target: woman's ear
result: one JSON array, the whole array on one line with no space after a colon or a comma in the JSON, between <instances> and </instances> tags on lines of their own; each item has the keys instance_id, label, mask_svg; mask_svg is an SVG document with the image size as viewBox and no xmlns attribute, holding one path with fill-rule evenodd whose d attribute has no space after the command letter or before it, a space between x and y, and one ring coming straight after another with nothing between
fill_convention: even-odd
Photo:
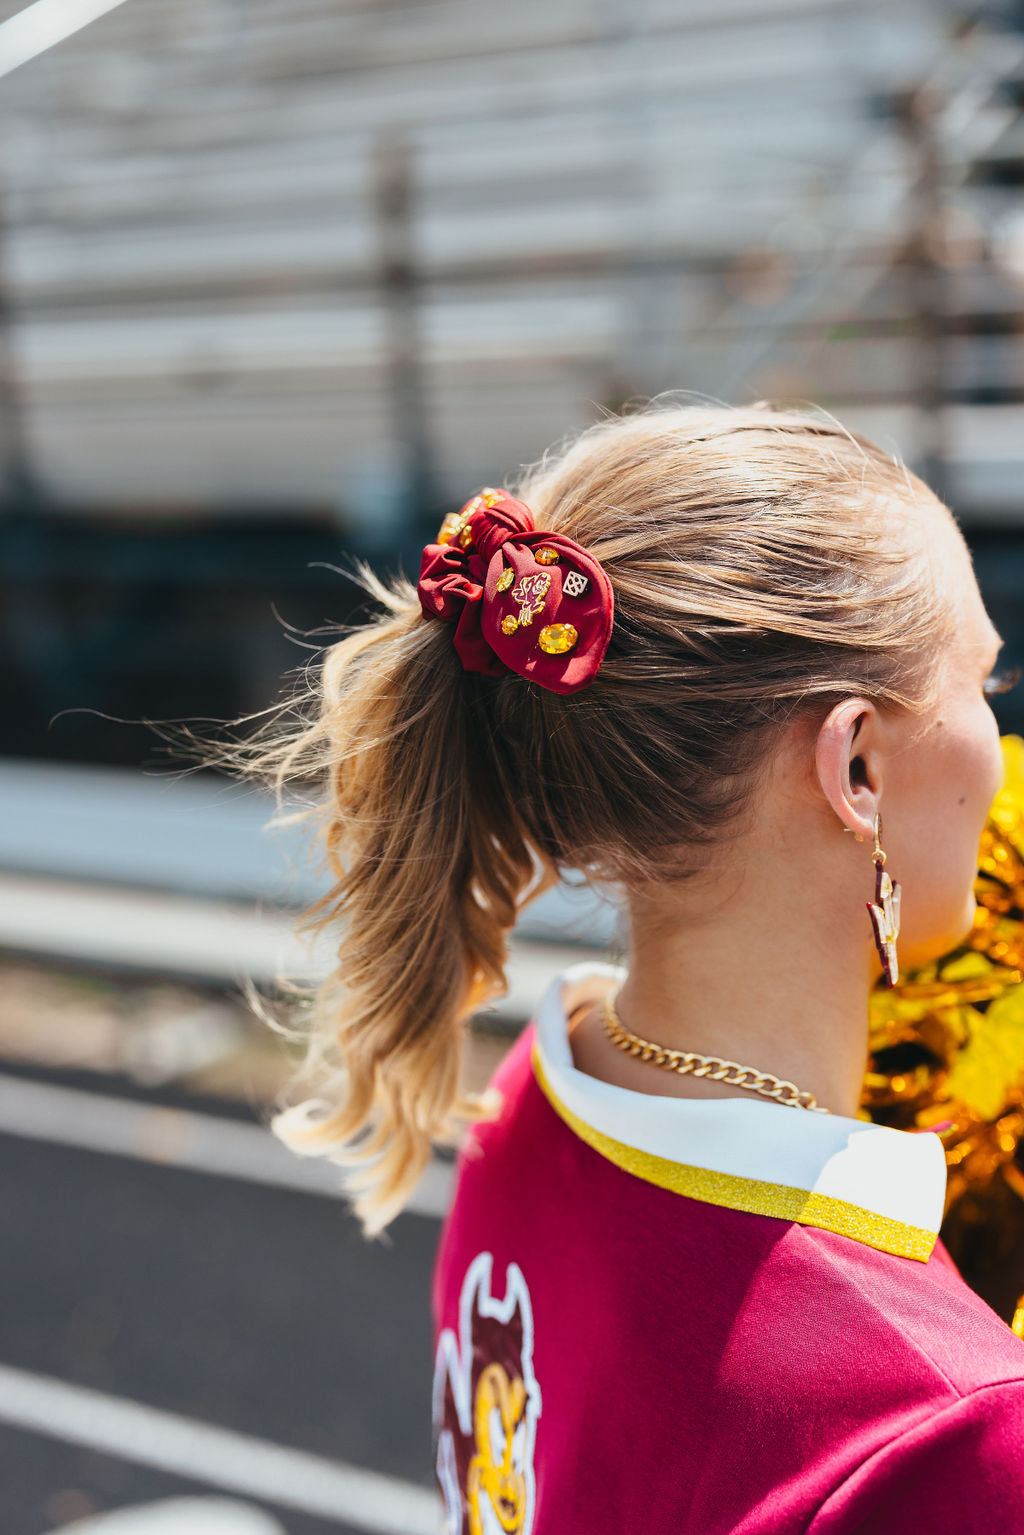
<instances>
[{"instance_id":1,"label":"woman's ear","mask_svg":"<svg viewBox=\"0 0 1024 1535\"><path fill-rule=\"evenodd\" d=\"M880 716L876 705L868 699L853 697L834 706L821 725L815 743L815 769L822 792L843 826L865 838L872 837L874 816L880 807L882 784L882 752L880 736Z\"/></svg>"}]
</instances>

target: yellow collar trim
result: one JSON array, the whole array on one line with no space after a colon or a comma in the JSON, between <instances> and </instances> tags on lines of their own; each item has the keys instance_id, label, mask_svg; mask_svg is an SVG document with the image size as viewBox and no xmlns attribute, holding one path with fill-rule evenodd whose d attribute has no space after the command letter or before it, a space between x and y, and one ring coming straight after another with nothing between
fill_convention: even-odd
<instances>
[{"instance_id":1,"label":"yellow collar trim","mask_svg":"<svg viewBox=\"0 0 1024 1535\"><path fill-rule=\"evenodd\" d=\"M936 1240L936 1233L876 1213L849 1202L815 1192L747 1178L677 1162L628 1146L589 1125L558 1099L544 1071L536 1043L532 1051L533 1070L539 1084L554 1109L576 1135L607 1159L641 1179L686 1197L747 1213L764 1215L850 1237L872 1247L897 1256L928 1261Z\"/></svg>"}]
</instances>

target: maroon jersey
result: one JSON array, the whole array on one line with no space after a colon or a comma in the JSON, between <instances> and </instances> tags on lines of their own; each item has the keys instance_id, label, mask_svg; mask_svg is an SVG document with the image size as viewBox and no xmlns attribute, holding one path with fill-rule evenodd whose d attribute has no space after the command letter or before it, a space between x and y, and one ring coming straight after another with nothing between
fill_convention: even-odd
<instances>
[{"instance_id":1,"label":"maroon jersey","mask_svg":"<svg viewBox=\"0 0 1024 1535\"><path fill-rule=\"evenodd\" d=\"M946 1167L939 1138L786 1107L753 1097L700 1100L635 1093L591 1078L573 1066L566 1015L623 976L609 966L577 966L558 979L495 1079L504 1103L498 1118L474 1126L460 1155L454 1201L439 1248L433 1288L437 1346L433 1400L438 1477L451 1535L889 1535L1024 1531L1024 1343L964 1284L938 1240Z\"/></svg>"}]
</instances>

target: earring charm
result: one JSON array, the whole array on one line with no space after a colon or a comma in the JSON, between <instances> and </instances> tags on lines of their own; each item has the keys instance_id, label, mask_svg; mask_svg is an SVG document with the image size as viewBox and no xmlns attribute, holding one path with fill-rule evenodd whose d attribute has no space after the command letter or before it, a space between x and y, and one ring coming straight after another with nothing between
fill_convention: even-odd
<instances>
[{"instance_id":1,"label":"earring charm","mask_svg":"<svg viewBox=\"0 0 1024 1535\"><path fill-rule=\"evenodd\" d=\"M873 822L874 842L872 856L876 872L875 899L866 903L871 919L876 944L889 987L895 986L899 976L899 969L896 945L900 924L901 886L892 879L885 869L886 855L881 846L881 816L876 811Z\"/></svg>"}]
</instances>

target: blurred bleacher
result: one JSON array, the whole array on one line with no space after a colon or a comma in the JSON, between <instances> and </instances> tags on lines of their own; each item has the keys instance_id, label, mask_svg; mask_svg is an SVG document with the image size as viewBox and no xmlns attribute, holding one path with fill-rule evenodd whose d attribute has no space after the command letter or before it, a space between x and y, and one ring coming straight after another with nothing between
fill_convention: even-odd
<instances>
[{"instance_id":1,"label":"blurred bleacher","mask_svg":"<svg viewBox=\"0 0 1024 1535\"><path fill-rule=\"evenodd\" d=\"M918 461L940 465L965 519L1016 518L1024 456L1024 371L1019 344L1024 227L1014 193L1024 164L1024 35L1014 9L907 0L850 5L841 0L523 0L423 0L365 5L339 0L130 0L7 78L0 93L0 189L14 411L27 463L45 497L61 506L235 512L314 507L385 545L402 513L411 451L426 448L438 498L459 499L622 397L679 387L735 400L769 393L821 400ZM397 157L409 174L408 205L387 196Z\"/></svg>"},{"instance_id":2,"label":"blurred bleacher","mask_svg":"<svg viewBox=\"0 0 1024 1535\"><path fill-rule=\"evenodd\" d=\"M5 750L18 756L133 765L151 751L140 717L229 717L268 704L283 673L306 658L301 637L351 620L358 594L336 571L354 553L409 570L441 513L605 410L670 388L737 402L762 396L817 401L900 453L949 499L974 545L982 587L1014 661L1024 644L1021 484L1024 480L1024 213L1024 11L1019 0L722 0L528 0L512 8L487 0L128 0L0 79L0 626L10 663L0 678ZM1013 698L998 706L1003 730L1024 728Z\"/></svg>"}]
</instances>

